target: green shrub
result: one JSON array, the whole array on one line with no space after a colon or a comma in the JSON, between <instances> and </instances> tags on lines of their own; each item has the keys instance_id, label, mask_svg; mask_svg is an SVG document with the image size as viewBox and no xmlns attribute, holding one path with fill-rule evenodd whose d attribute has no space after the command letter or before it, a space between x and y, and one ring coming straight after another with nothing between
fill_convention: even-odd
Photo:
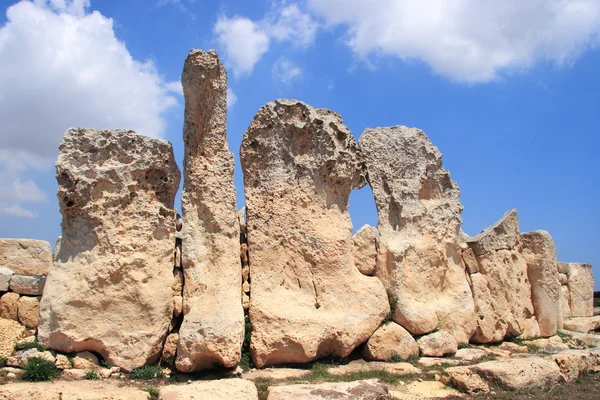
<instances>
[{"instance_id":1,"label":"green shrub","mask_svg":"<svg viewBox=\"0 0 600 400\"><path fill-rule=\"evenodd\" d=\"M19 350L37 349L39 351L44 351L44 350L39 344L36 338L33 342L23 343L21 344L17 344L16 349Z\"/></svg>"},{"instance_id":2,"label":"green shrub","mask_svg":"<svg viewBox=\"0 0 600 400\"><path fill-rule=\"evenodd\" d=\"M89 380L99 380L101 379L97 372L94 370L88 370L84 376L84 379Z\"/></svg>"},{"instance_id":3,"label":"green shrub","mask_svg":"<svg viewBox=\"0 0 600 400\"><path fill-rule=\"evenodd\" d=\"M7 358L5 357L0 357L0 368L2 368L6 366Z\"/></svg>"},{"instance_id":4,"label":"green shrub","mask_svg":"<svg viewBox=\"0 0 600 400\"><path fill-rule=\"evenodd\" d=\"M155 365L146 365L139 368L133 369L129 375L131 379L138 380L149 380L157 378L163 378L164 374L162 370L159 366Z\"/></svg>"},{"instance_id":5,"label":"green shrub","mask_svg":"<svg viewBox=\"0 0 600 400\"><path fill-rule=\"evenodd\" d=\"M149 385L145 387L145 391L149 394L149 396L148 400L158 400L159 396L159 389L155 386Z\"/></svg>"},{"instance_id":6,"label":"green shrub","mask_svg":"<svg viewBox=\"0 0 600 400\"><path fill-rule=\"evenodd\" d=\"M397 353L393 353L389 360L388 361L392 363L397 363L402 362L405 360Z\"/></svg>"},{"instance_id":7,"label":"green shrub","mask_svg":"<svg viewBox=\"0 0 600 400\"><path fill-rule=\"evenodd\" d=\"M398 301L397 297L391 290L387 290L388 299L390 308L390 311L384 320L382 324L393 321L393 317L395 312L396 312L397 306L397 301Z\"/></svg>"},{"instance_id":8,"label":"green shrub","mask_svg":"<svg viewBox=\"0 0 600 400\"><path fill-rule=\"evenodd\" d=\"M240 360L239 367L243 369L245 371L247 371L251 369L253 365L250 355L247 351L243 350L241 354L241 358Z\"/></svg>"},{"instance_id":9,"label":"green shrub","mask_svg":"<svg viewBox=\"0 0 600 400\"><path fill-rule=\"evenodd\" d=\"M54 363L44 359L36 357L28 359L27 363L24 369L23 380L33 382L46 381L54 379L60 375L60 370L56 367Z\"/></svg>"}]
</instances>

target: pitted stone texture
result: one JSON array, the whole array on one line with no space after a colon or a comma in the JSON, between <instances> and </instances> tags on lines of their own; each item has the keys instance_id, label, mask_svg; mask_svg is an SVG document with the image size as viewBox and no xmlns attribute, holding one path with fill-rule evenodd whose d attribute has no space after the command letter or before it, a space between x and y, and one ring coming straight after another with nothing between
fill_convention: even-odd
<instances>
[{"instance_id":1,"label":"pitted stone texture","mask_svg":"<svg viewBox=\"0 0 600 400\"><path fill-rule=\"evenodd\" d=\"M378 245L378 233L377 229L368 225L365 225L359 229L352 238L353 244L353 255L354 263L362 274L370 276L374 274L376 269Z\"/></svg>"},{"instance_id":2,"label":"pitted stone texture","mask_svg":"<svg viewBox=\"0 0 600 400\"><path fill-rule=\"evenodd\" d=\"M357 144L337 113L324 109L317 109L295 100L279 100L267 104L259 110L244 136L240 152L245 181L248 239L252 288L249 314L252 325L251 353L257 367L288 362L306 362L329 355L348 356L356 346L367 340L380 325L389 310L389 305L384 287L377 278L361 275L353 260L352 226L348 212L348 199L351 190L365 185L365 171Z\"/></svg>"},{"instance_id":3,"label":"pitted stone texture","mask_svg":"<svg viewBox=\"0 0 600 400\"><path fill-rule=\"evenodd\" d=\"M458 346L453 336L444 331L439 331L424 336L418 339L417 342L422 355L430 357L440 357L453 354L458 350Z\"/></svg>"},{"instance_id":4,"label":"pitted stone texture","mask_svg":"<svg viewBox=\"0 0 600 400\"><path fill-rule=\"evenodd\" d=\"M489 386L480 376L475 373L468 367L461 366L459 367L453 367L445 369L444 372L449 375L447 376L451 384L470 395L485 394L490 392Z\"/></svg>"},{"instance_id":5,"label":"pitted stone texture","mask_svg":"<svg viewBox=\"0 0 600 400\"><path fill-rule=\"evenodd\" d=\"M572 331L586 333L597 330L600 330L600 314L599 316L587 317L577 317L566 319L564 322L564 329Z\"/></svg>"},{"instance_id":6,"label":"pitted stone texture","mask_svg":"<svg viewBox=\"0 0 600 400\"><path fill-rule=\"evenodd\" d=\"M24 330L23 326L21 326L18 322L8 319L0 318L0 357L7 357L11 355Z\"/></svg>"},{"instance_id":7,"label":"pitted stone texture","mask_svg":"<svg viewBox=\"0 0 600 400\"><path fill-rule=\"evenodd\" d=\"M46 276L26 276L12 275L10 282L10 290L21 295L38 296L42 295L46 281Z\"/></svg>"},{"instance_id":8,"label":"pitted stone texture","mask_svg":"<svg viewBox=\"0 0 600 400\"><path fill-rule=\"evenodd\" d=\"M23 325L29 328L37 328L39 324L39 311L40 297L21 296L18 302L18 321Z\"/></svg>"},{"instance_id":9,"label":"pitted stone texture","mask_svg":"<svg viewBox=\"0 0 600 400\"><path fill-rule=\"evenodd\" d=\"M388 386L376 379L358 381L337 383L307 384L272 386L268 388L268 400L328 400L332 399L341 400L361 400L384 399L389 398Z\"/></svg>"},{"instance_id":10,"label":"pitted stone texture","mask_svg":"<svg viewBox=\"0 0 600 400\"><path fill-rule=\"evenodd\" d=\"M389 322L380 327L369 339L366 343L364 349L364 357L369 360L386 361L390 360L393 356L397 356L405 360L419 355L419 347L411 334L399 325L393 322Z\"/></svg>"},{"instance_id":11,"label":"pitted stone texture","mask_svg":"<svg viewBox=\"0 0 600 400\"><path fill-rule=\"evenodd\" d=\"M440 329L450 332L458 343L466 344L475 330L475 318L473 298L462 264L459 242L462 206L459 200L460 193L459 188L442 165L442 155L421 130L399 126L385 128L367 129L359 138L378 212L379 250L376 274L397 299L397 305L393 320L413 334L425 334Z\"/></svg>"},{"instance_id":12,"label":"pitted stone texture","mask_svg":"<svg viewBox=\"0 0 600 400\"><path fill-rule=\"evenodd\" d=\"M226 135L227 85L227 74L216 53L192 50L186 59L181 79L185 98L184 133L185 154L182 205L184 224L180 233L182 240L182 257L185 279L183 298L183 322L179 332L179 341L176 364L178 370L187 372L221 365L228 368L233 367L239 363L244 332L244 317L240 296L241 283L239 253L239 239L235 189L233 181L234 159L228 148Z\"/></svg>"},{"instance_id":13,"label":"pitted stone texture","mask_svg":"<svg viewBox=\"0 0 600 400\"><path fill-rule=\"evenodd\" d=\"M158 399L161 400L258 400L258 395L257 390L253 382L243 379L223 379L211 381L199 381L183 385L169 385L161 388Z\"/></svg>"},{"instance_id":14,"label":"pitted stone texture","mask_svg":"<svg viewBox=\"0 0 600 400\"><path fill-rule=\"evenodd\" d=\"M0 399L5 400L148 400L148 392L142 389L113 384L100 381L87 381L84 383L76 381L54 381L56 382L17 383L9 384L0 386ZM86 371L80 371L85 374Z\"/></svg>"},{"instance_id":15,"label":"pitted stone texture","mask_svg":"<svg viewBox=\"0 0 600 400\"><path fill-rule=\"evenodd\" d=\"M130 370L158 359L170 323L172 314L172 293L171 286L175 236L175 219L174 200L180 177L171 146L167 141L147 138L132 131L95 131L90 129L74 128L67 131L61 144L57 163L58 197L63 218L61 247L49 275L40 307L39 341L43 346L67 353L88 350L101 354L109 363Z\"/></svg>"},{"instance_id":16,"label":"pitted stone texture","mask_svg":"<svg viewBox=\"0 0 600 400\"><path fill-rule=\"evenodd\" d=\"M576 317L589 317L593 316L594 279L590 264L574 263L568 263L568 284L570 299L570 304L571 316Z\"/></svg>"},{"instance_id":17,"label":"pitted stone texture","mask_svg":"<svg viewBox=\"0 0 600 400\"><path fill-rule=\"evenodd\" d=\"M527 327L529 332L535 332L537 328L533 315L534 311L531 296L531 286L528 278L527 263L522 254L522 247L516 210L510 210L498 222L467 242L477 258L480 273L471 275L473 295L478 316L477 320L478 326L472 341L479 343L486 343L499 342L507 336L517 336L523 334Z\"/></svg>"},{"instance_id":18,"label":"pitted stone texture","mask_svg":"<svg viewBox=\"0 0 600 400\"><path fill-rule=\"evenodd\" d=\"M12 320L17 321L18 319L18 302L20 295L16 293L12 292L8 292L3 295L0 299L0 317L3 318Z\"/></svg>"},{"instance_id":19,"label":"pitted stone texture","mask_svg":"<svg viewBox=\"0 0 600 400\"><path fill-rule=\"evenodd\" d=\"M560 369L555 362L549 359L534 357L529 357L525 358L517 358L508 360L494 361L489 361L469 367L472 371L492 382L497 383L510 390L522 390L549 387L559 382L562 377Z\"/></svg>"},{"instance_id":20,"label":"pitted stone texture","mask_svg":"<svg viewBox=\"0 0 600 400\"><path fill-rule=\"evenodd\" d=\"M52 264L52 250L49 243L41 240L25 239L0 239L0 267L10 268L15 275L32 276L46 276Z\"/></svg>"},{"instance_id":21,"label":"pitted stone texture","mask_svg":"<svg viewBox=\"0 0 600 400\"><path fill-rule=\"evenodd\" d=\"M527 263L529 281L531 285L532 300L534 311L539 327L539 336L548 337L555 335L558 328L560 308L561 285L558 278L557 269L556 250L554 242L550 234L546 231L535 231L521 234L521 239L523 247L523 255Z\"/></svg>"}]
</instances>

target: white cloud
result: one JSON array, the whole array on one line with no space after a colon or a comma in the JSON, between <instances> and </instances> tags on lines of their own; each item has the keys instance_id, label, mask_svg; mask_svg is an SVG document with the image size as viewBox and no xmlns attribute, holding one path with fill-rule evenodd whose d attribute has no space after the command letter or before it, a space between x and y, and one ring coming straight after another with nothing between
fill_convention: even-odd
<instances>
[{"instance_id":1,"label":"white cloud","mask_svg":"<svg viewBox=\"0 0 600 400\"><path fill-rule=\"evenodd\" d=\"M263 22L266 30L270 36L280 41L290 41L294 46L306 47L313 43L315 39L318 27L317 22L308 14L301 11L297 4L284 4L274 6L274 10L269 13Z\"/></svg>"},{"instance_id":2,"label":"white cloud","mask_svg":"<svg viewBox=\"0 0 600 400\"><path fill-rule=\"evenodd\" d=\"M255 65L261 57L269 48L269 37L257 24L248 18L236 16L231 18L221 16L213 28L218 37L217 39L220 45L225 51L226 64L231 65L235 77L239 77L251 74Z\"/></svg>"},{"instance_id":3,"label":"white cloud","mask_svg":"<svg viewBox=\"0 0 600 400\"><path fill-rule=\"evenodd\" d=\"M360 56L365 59L372 54L383 54L411 60L420 60L427 64L437 73L459 81L476 83L489 81L502 76L502 72L527 69L539 62L550 61L560 64L570 63L589 47L598 45L600 37L600 1L596 0L463 0L457 1L435 0L374 0L367 2L360 0L308 0L309 8L332 26L342 24L347 27L348 45Z\"/></svg>"},{"instance_id":4,"label":"white cloud","mask_svg":"<svg viewBox=\"0 0 600 400\"><path fill-rule=\"evenodd\" d=\"M100 129L127 128L152 137L161 137L166 126L163 113L178 102L170 94L175 84L166 82L157 72L152 61L141 62L133 59L124 44L115 37L112 20L95 11L88 14L89 0L37 0L19 2L6 10L7 22L0 29L0 59L9 61L0 63L0 138L3 147L0 153L0 185L7 185L0 193L0 205L6 209L19 210L6 202L35 201L30 198L13 195L27 190L37 195L35 183L20 176L32 169L49 169L56 158L60 141L65 130L72 126L82 126Z\"/></svg>"},{"instance_id":5,"label":"white cloud","mask_svg":"<svg viewBox=\"0 0 600 400\"><path fill-rule=\"evenodd\" d=\"M229 17L223 16L219 17L214 27L214 32L217 36L217 40L225 55L226 64L232 68L234 76L237 78L251 74L256 64L265 53L269 50L271 41L288 42L294 47L305 48L314 42L318 28L318 24L311 16L300 9L297 4L285 2L272 3L271 10L261 19L256 21L240 16Z\"/></svg>"},{"instance_id":6,"label":"white cloud","mask_svg":"<svg viewBox=\"0 0 600 400\"><path fill-rule=\"evenodd\" d=\"M38 216L35 212L25 209L20 206L16 204L8 205L4 205L0 202L0 214L29 218L35 218Z\"/></svg>"},{"instance_id":7,"label":"white cloud","mask_svg":"<svg viewBox=\"0 0 600 400\"><path fill-rule=\"evenodd\" d=\"M237 101L237 96L231 88L228 88L227 91L227 108L231 108Z\"/></svg>"},{"instance_id":8,"label":"white cloud","mask_svg":"<svg viewBox=\"0 0 600 400\"><path fill-rule=\"evenodd\" d=\"M277 82L284 85L289 85L295 80L302 76L302 69L295 64L291 61L284 57L280 57L273 66L272 71L272 78Z\"/></svg>"}]
</instances>

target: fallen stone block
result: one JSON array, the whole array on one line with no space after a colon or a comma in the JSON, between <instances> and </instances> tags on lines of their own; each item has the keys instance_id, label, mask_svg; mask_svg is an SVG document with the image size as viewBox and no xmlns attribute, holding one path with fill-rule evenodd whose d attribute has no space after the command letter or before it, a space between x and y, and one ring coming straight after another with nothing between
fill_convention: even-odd
<instances>
[{"instance_id":1,"label":"fallen stone block","mask_svg":"<svg viewBox=\"0 0 600 400\"><path fill-rule=\"evenodd\" d=\"M384 398L388 397L389 391L387 386L377 379L338 383L306 384L278 386L272 386L268 388L267 400L291 400L295 399L310 400L327 400L331 399L342 400L368 400Z\"/></svg>"},{"instance_id":2,"label":"fallen stone block","mask_svg":"<svg viewBox=\"0 0 600 400\"><path fill-rule=\"evenodd\" d=\"M559 367L553 360L535 357L513 359L494 361L490 361L470 366L469 368L487 380L493 382L498 383L507 389L512 390L532 389L548 387L557 383L563 378Z\"/></svg>"},{"instance_id":3,"label":"fallen stone block","mask_svg":"<svg viewBox=\"0 0 600 400\"><path fill-rule=\"evenodd\" d=\"M14 292L22 295L35 296L42 296L46 281L46 277L42 276L25 276L13 275L10 280L10 290Z\"/></svg>"},{"instance_id":4,"label":"fallen stone block","mask_svg":"<svg viewBox=\"0 0 600 400\"><path fill-rule=\"evenodd\" d=\"M52 251L49 243L41 240L25 239L0 239L0 267L10 268L15 275L32 276L43 276L47 275L52 264Z\"/></svg>"},{"instance_id":5,"label":"fallen stone block","mask_svg":"<svg viewBox=\"0 0 600 400\"><path fill-rule=\"evenodd\" d=\"M564 321L563 328L567 330L572 331L584 333L595 331L600 329L600 316L594 316L592 317L579 317L567 319Z\"/></svg>"},{"instance_id":6,"label":"fallen stone block","mask_svg":"<svg viewBox=\"0 0 600 400\"><path fill-rule=\"evenodd\" d=\"M212 381L197 381L189 384L173 385L166 386L160 389L159 400L258 400L258 395L256 387L253 382L243 379L224 379Z\"/></svg>"}]
</instances>

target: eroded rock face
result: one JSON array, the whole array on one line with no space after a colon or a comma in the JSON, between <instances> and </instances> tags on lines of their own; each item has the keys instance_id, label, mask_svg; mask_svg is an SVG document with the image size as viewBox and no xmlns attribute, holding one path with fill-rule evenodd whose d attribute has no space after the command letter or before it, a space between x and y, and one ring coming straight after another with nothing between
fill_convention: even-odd
<instances>
[{"instance_id":1,"label":"eroded rock face","mask_svg":"<svg viewBox=\"0 0 600 400\"><path fill-rule=\"evenodd\" d=\"M376 269L378 245L378 232L376 228L368 225L365 225L359 229L352 238L353 244L353 253L354 263L362 274L370 276L374 274Z\"/></svg>"},{"instance_id":2,"label":"eroded rock face","mask_svg":"<svg viewBox=\"0 0 600 400\"><path fill-rule=\"evenodd\" d=\"M447 330L459 344L466 344L475 330L475 317L473 299L465 274L458 243L462 208L459 199L459 188L442 165L442 155L421 130L399 126L385 128L367 129L360 138L360 144L367 167L369 179L373 191L378 212L379 250L376 274L397 298L397 305L393 320L413 334L425 334L440 329Z\"/></svg>"},{"instance_id":3,"label":"eroded rock face","mask_svg":"<svg viewBox=\"0 0 600 400\"><path fill-rule=\"evenodd\" d=\"M52 250L49 243L41 240L25 239L0 239L0 267L10 268L15 275L32 276L46 276L52 264Z\"/></svg>"},{"instance_id":4,"label":"eroded rock face","mask_svg":"<svg viewBox=\"0 0 600 400\"><path fill-rule=\"evenodd\" d=\"M171 288L175 226L174 198L179 184L180 176L170 143L142 136L130 130L100 131L76 128L67 131L61 144L57 163L58 197L63 218L61 247L48 277L40 307L39 342L45 347L68 353L87 350L99 353L110 363L127 371L158 359L171 320L172 308L172 292Z\"/></svg>"},{"instance_id":5,"label":"eroded rock face","mask_svg":"<svg viewBox=\"0 0 600 400\"><path fill-rule=\"evenodd\" d=\"M560 317L560 307L561 285L558 278L557 269L556 249L551 235L546 231L535 231L522 234L521 239L523 246L523 255L526 261L528 267L527 272L531 287L532 301L535 315L539 328L540 336L549 337L556 334Z\"/></svg>"},{"instance_id":6,"label":"eroded rock face","mask_svg":"<svg viewBox=\"0 0 600 400\"><path fill-rule=\"evenodd\" d=\"M472 340L479 343L488 343L501 341L504 337L521 335L527 328L527 332L535 332L540 330L531 325L536 324L531 296L531 286L529 282L527 262L522 254L522 247L516 210L510 210L498 222L467 242L477 259L479 266L479 273L471 275L473 295L478 316L477 321L477 330Z\"/></svg>"},{"instance_id":7,"label":"eroded rock face","mask_svg":"<svg viewBox=\"0 0 600 400\"><path fill-rule=\"evenodd\" d=\"M295 100L279 100L267 104L259 110L244 136L240 153L244 172L247 215L247 236L249 249L252 292L249 314L252 325L251 352L257 367L287 362L306 362L329 355L346 356L377 329L390 309L384 287L377 278L362 275L354 264L352 253L351 224L348 212L348 198L351 190L365 185L365 171L357 144L338 114L325 109L317 109Z\"/></svg>"},{"instance_id":8,"label":"eroded rock face","mask_svg":"<svg viewBox=\"0 0 600 400\"><path fill-rule=\"evenodd\" d=\"M576 317L589 317L594 315L593 305L594 287L594 279L590 264L574 263L568 263L567 271L568 279L569 304L571 312L571 316Z\"/></svg>"},{"instance_id":9,"label":"eroded rock face","mask_svg":"<svg viewBox=\"0 0 600 400\"><path fill-rule=\"evenodd\" d=\"M220 365L233 368L239 362L241 345L244 333L244 317L240 297L241 280L239 254L239 240L235 190L233 181L234 161L226 140L227 75L215 51L191 50L185 62L182 78L185 101L184 134L185 151L184 170L184 185L182 197L183 227L181 232L182 246L182 261L185 278L183 297L183 322L179 332L179 341L176 364L177 369L186 372Z\"/></svg>"}]
</instances>

